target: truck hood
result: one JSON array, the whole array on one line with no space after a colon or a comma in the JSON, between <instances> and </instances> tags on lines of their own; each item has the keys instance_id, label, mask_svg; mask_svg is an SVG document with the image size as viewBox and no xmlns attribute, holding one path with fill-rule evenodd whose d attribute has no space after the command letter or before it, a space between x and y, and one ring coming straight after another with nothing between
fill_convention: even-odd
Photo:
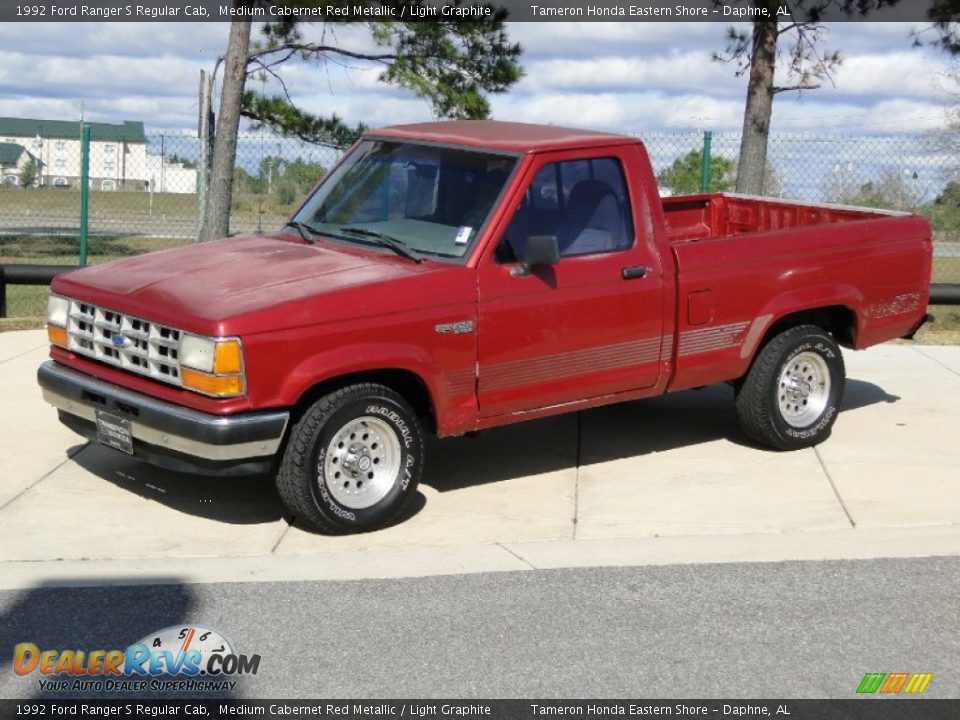
<instances>
[{"instance_id":1,"label":"truck hood","mask_svg":"<svg viewBox=\"0 0 960 720\"><path fill-rule=\"evenodd\" d=\"M333 294L354 288L395 281L451 267L430 262L417 265L404 258L362 248L344 247L322 241L311 246L282 234L230 238L147 254L84 268L59 276L51 286L51 291L189 330L216 332L223 321L249 315L284 304Z\"/></svg>"}]
</instances>

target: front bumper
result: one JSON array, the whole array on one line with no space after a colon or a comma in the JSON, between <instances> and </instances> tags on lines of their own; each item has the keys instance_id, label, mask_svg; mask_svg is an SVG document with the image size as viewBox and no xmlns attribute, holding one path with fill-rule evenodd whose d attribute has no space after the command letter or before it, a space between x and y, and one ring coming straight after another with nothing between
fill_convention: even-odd
<instances>
[{"instance_id":1,"label":"front bumper","mask_svg":"<svg viewBox=\"0 0 960 720\"><path fill-rule=\"evenodd\" d=\"M156 399L89 376L52 361L46 361L38 369L38 379L45 400L58 409L61 422L88 439L97 440L96 411L106 411L130 420L134 456L173 470L222 475L244 475L268 471L282 442L289 417L289 411L277 410L231 416L214 416Z\"/></svg>"}]
</instances>

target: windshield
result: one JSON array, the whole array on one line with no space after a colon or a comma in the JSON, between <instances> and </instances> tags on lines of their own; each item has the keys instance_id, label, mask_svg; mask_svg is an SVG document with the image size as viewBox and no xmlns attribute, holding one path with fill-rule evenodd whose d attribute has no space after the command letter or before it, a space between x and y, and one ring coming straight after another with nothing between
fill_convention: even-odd
<instances>
[{"instance_id":1,"label":"windshield","mask_svg":"<svg viewBox=\"0 0 960 720\"><path fill-rule=\"evenodd\" d=\"M487 218L516 163L516 157L477 151L400 142L369 140L358 145L323 183L294 218L312 231L352 242L373 242L372 235L386 236L419 253L452 257L464 256Z\"/></svg>"}]
</instances>

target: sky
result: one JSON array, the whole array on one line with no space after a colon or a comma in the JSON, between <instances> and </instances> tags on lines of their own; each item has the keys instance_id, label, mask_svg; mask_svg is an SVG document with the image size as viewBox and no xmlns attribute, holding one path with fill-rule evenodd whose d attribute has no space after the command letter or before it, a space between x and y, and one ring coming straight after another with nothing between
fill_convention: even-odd
<instances>
[{"instance_id":1,"label":"sky","mask_svg":"<svg viewBox=\"0 0 960 720\"><path fill-rule=\"evenodd\" d=\"M747 78L736 76L734 66L711 61L711 53L723 49L726 23L643 23L510 23L509 36L523 45L524 78L509 93L490 98L495 119L567 125L635 134L669 131L740 131ZM150 130L196 130L198 71L210 68L227 47L227 23L21 23L0 25L0 116L77 120L82 99L88 121L142 120ZM778 94L774 107L773 132L789 133L918 133L945 127L950 106L960 103L960 89L951 78L958 66L940 50L912 47L910 23L846 23L828 25L823 46L842 50L844 61L831 82L815 92ZM282 71L294 99L306 109L318 113L335 112L349 122L375 126L432 119L428 103L377 81L378 68L356 62L329 61L324 65L291 65ZM328 28L344 46L359 49L369 45L366 34L347 28Z\"/></svg>"}]
</instances>

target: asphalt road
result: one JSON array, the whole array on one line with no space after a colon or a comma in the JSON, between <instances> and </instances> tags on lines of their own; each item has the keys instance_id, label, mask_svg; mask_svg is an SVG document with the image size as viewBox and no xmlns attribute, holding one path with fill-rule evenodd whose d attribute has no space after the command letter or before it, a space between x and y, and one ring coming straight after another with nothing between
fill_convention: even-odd
<instances>
[{"instance_id":1,"label":"asphalt road","mask_svg":"<svg viewBox=\"0 0 960 720\"><path fill-rule=\"evenodd\" d=\"M120 649L162 627L190 623L220 630L241 653L262 655L259 674L240 679L234 691L218 695L245 698L284 697L460 697L624 698L715 697L852 697L865 672L933 672L927 697L960 697L960 558L581 569L344 582L245 583L72 588L41 587L0 593L0 698L51 697L39 692L36 676L18 677L10 670L13 645L31 641L43 649Z\"/></svg>"}]
</instances>

